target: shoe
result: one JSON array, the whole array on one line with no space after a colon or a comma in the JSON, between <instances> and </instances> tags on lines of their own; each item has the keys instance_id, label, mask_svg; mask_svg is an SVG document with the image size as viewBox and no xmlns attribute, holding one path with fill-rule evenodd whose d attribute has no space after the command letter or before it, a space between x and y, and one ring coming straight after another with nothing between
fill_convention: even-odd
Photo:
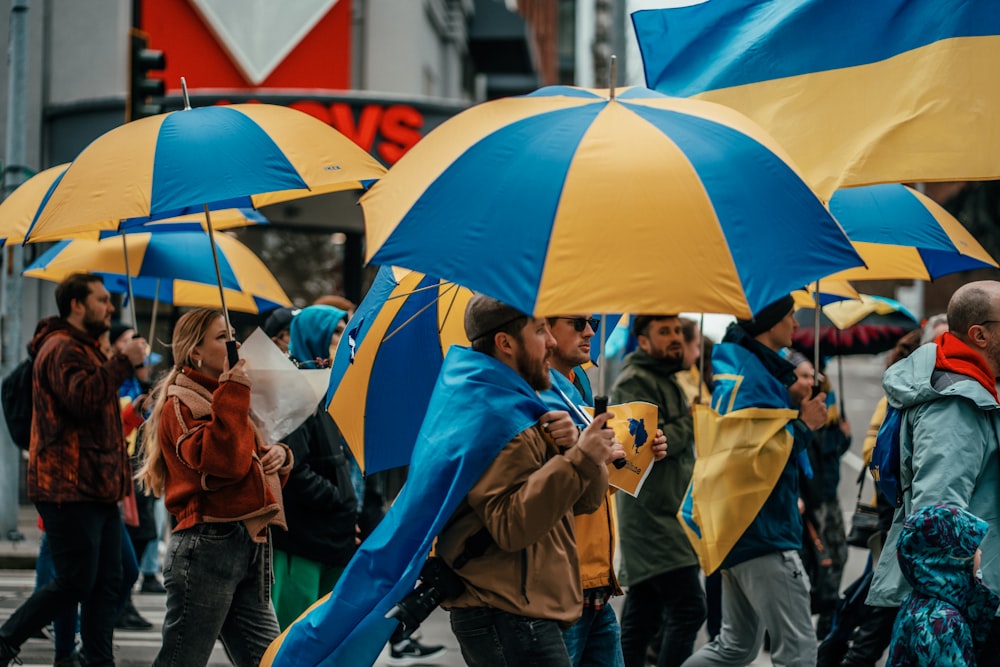
<instances>
[{"instance_id":1,"label":"shoe","mask_svg":"<svg viewBox=\"0 0 1000 667\"><path fill-rule=\"evenodd\" d=\"M159 594L165 594L166 590L162 583L157 578L154 574L145 574L140 588L140 593Z\"/></svg>"},{"instance_id":2,"label":"shoe","mask_svg":"<svg viewBox=\"0 0 1000 667\"><path fill-rule=\"evenodd\" d=\"M81 667L80 650L74 650L70 655L60 658L55 659L53 663L53 667Z\"/></svg>"},{"instance_id":3,"label":"shoe","mask_svg":"<svg viewBox=\"0 0 1000 667\"><path fill-rule=\"evenodd\" d=\"M413 665L426 664L430 661L442 656L448 651L445 647L440 645L430 646L423 645L413 638L408 638L390 647L390 655L386 662L392 665Z\"/></svg>"},{"instance_id":4,"label":"shoe","mask_svg":"<svg viewBox=\"0 0 1000 667\"><path fill-rule=\"evenodd\" d=\"M125 606L114 627L118 629L135 630L144 630L152 628L153 624L141 616L132 603L130 602Z\"/></svg>"},{"instance_id":5,"label":"shoe","mask_svg":"<svg viewBox=\"0 0 1000 667\"><path fill-rule=\"evenodd\" d=\"M11 645L4 639L0 638L0 667L8 667L12 664L21 665L22 661L18 657L19 650Z\"/></svg>"}]
</instances>

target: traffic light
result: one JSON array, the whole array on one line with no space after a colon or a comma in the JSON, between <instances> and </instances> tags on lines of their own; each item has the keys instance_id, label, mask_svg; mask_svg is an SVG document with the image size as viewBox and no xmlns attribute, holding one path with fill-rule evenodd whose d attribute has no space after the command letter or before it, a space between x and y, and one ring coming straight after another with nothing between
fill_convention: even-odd
<instances>
[{"instance_id":1,"label":"traffic light","mask_svg":"<svg viewBox=\"0 0 1000 667\"><path fill-rule=\"evenodd\" d=\"M150 71L164 70L167 62L163 51L148 49L149 40L147 34L131 28L130 35L129 83L126 105L126 122L161 113L162 105L154 102L152 98L162 98L165 93L165 82L161 79L150 77Z\"/></svg>"}]
</instances>

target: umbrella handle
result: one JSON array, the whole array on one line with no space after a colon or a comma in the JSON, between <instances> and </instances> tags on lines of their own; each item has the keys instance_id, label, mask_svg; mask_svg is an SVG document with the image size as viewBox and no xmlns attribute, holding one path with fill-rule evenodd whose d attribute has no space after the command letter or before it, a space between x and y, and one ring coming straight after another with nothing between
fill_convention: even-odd
<instances>
[{"instance_id":1,"label":"umbrella handle","mask_svg":"<svg viewBox=\"0 0 1000 667\"><path fill-rule=\"evenodd\" d=\"M227 340L226 344L229 367L233 368L240 359L238 352L237 344L235 340Z\"/></svg>"},{"instance_id":2,"label":"umbrella handle","mask_svg":"<svg viewBox=\"0 0 1000 667\"><path fill-rule=\"evenodd\" d=\"M595 417L606 412L608 407L608 396L602 395L594 396L594 411ZM613 460L614 467L621 470L627 463L625 458ZM604 428L608 428L606 424L605 424Z\"/></svg>"}]
</instances>

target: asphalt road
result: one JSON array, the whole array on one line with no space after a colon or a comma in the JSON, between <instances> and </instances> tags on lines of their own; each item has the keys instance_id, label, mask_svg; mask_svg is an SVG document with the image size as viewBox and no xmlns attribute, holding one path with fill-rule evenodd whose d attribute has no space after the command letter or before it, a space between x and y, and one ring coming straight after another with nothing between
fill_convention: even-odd
<instances>
[{"instance_id":1,"label":"asphalt road","mask_svg":"<svg viewBox=\"0 0 1000 667\"><path fill-rule=\"evenodd\" d=\"M844 386L845 410L854 430L855 437L850 451L843 459L840 498L847 522L852 511L857 493L855 482L861 464L860 453L865 431L874 406L881 395L880 381L883 361L879 358L866 357L846 359L843 365L845 380ZM145 667L151 664L160 644L160 627L164 614L164 595L135 594L134 600L141 614L155 624L149 631L116 631L115 638L117 664L122 667ZM0 570L0 622L6 619L17 606L33 589L33 572L29 570ZM447 614L439 609L422 626L422 641L428 644L443 644L449 652L434 664L445 666L464 665L457 644L449 628ZM23 648L21 656L26 667L52 665L51 641L44 639L30 639ZM849 583L860 574L864 566L866 552L851 548L843 583ZM218 643L209 666L218 667L230 664ZM753 665L770 665L769 657L763 652ZM837 367L835 361L828 370L836 387L837 383ZM384 651L376 665L389 666ZM707 640L703 630L698 642L699 646ZM613 605L620 612L622 599L617 599Z\"/></svg>"}]
</instances>

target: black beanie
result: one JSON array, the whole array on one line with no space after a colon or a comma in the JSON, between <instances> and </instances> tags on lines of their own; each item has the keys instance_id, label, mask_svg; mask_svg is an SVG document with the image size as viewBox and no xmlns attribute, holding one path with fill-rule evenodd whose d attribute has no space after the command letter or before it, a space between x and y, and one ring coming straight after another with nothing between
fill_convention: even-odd
<instances>
[{"instance_id":1,"label":"black beanie","mask_svg":"<svg viewBox=\"0 0 1000 667\"><path fill-rule=\"evenodd\" d=\"M123 334L128 331L133 330L133 326L131 324L127 324L120 321L112 321L109 332L109 341L113 346Z\"/></svg>"},{"instance_id":2,"label":"black beanie","mask_svg":"<svg viewBox=\"0 0 1000 667\"><path fill-rule=\"evenodd\" d=\"M749 336L754 337L769 330L781 321L794 307L794 299L790 294L768 305L757 313L749 320L737 319L737 323Z\"/></svg>"}]
</instances>

